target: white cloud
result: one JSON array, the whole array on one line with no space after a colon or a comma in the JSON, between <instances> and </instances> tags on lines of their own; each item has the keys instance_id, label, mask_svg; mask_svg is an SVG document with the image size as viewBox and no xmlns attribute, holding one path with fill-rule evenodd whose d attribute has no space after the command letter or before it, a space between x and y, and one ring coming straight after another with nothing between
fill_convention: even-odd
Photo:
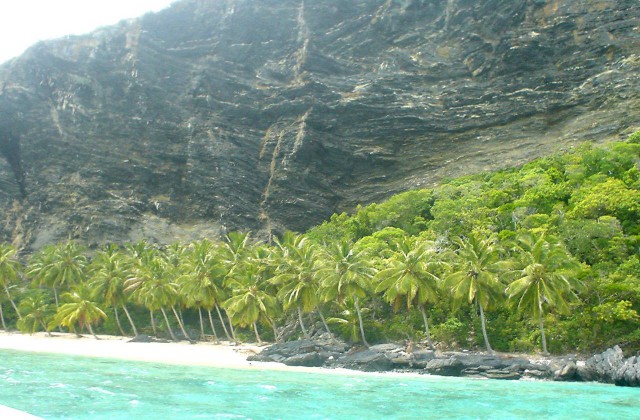
<instances>
[{"instance_id":1,"label":"white cloud","mask_svg":"<svg viewBox=\"0 0 640 420\"><path fill-rule=\"evenodd\" d=\"M99 27L114 24L121 20L140 16L151 11L157 11L167 7L176 0L1 0L0 5L0 63L20 54L30 46L41 40L57 38L67 35L87 33Z\"/></svg>"}]
</instances>

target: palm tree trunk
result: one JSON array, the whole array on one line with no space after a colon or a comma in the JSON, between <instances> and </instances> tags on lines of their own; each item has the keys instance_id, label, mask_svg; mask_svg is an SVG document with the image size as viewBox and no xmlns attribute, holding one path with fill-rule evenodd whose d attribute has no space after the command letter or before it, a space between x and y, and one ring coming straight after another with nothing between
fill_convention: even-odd
<instances>
[{"instance_id":1,"label":"palm tree trunk","mask_svg":"<svg viewBox=\"0 0 640 420\"><path fill-rule=\"evenodd\" d=\"M6 285L4 286L6 294L17 315L20 320L22 317L14 301L11 296L7 286Z\"/></svg>"},{"instance_id":2,"label":"palm tree trunk","mask_svg":"<svg viewBox=\"0 0 640 420\"><path fill-rule=\"evenodd\" d=\"M135 337L136 335L137 337L138 333L137 329L134 323L126 306L126 305L123 304L122 307L125 313L132 328Z\"/></svg>"},{"instance_id":3,"label":"palm tree trunk","mask_svg":"<svg viewBox=\"0 0 640 420\"><path fill-rule=\"evenodd\" d=\"M326 330L329 335L333 338L333 335L326 321L320 308L318 308L317 311Z\"/></svg>"},{"instance_id":4,"label":"palm tree trunk","mask_svg":"<svg viewBox=\"0 0 640 420\"><path fill-rule=\"evenodd\" d=\"M175 308L175 306L172 306L171 308L178 322L180 328L183 335L188 341L193 342L193 341L187 333L181 318Z\"/></svg>"},{"instance_id":5,"label":"palm tree trunk","mask_svg":"<svg viewBox=\"0 0 640 420\"><path fill-rule=\"evenodd\" d=\"M273 330L274 336L274 340L276 343L280 342L276 326L274 321L270 319L269 318L269 322L271 325Z\"/></svg>"},{"instance_id":6,"label":"palm tree trunk","mask_svg":"<svg viewBox=\"0 0 640 420\"><path fill-rule=\"evenodd\" d=\"M96 340L99 340L98 336L95 334L92 328L91 323L87 323L87 326L89 331L93 336Z\"/></svg>"},{"instance_id":7,"label":"palm tree trunk","mask_svg":"<svg viewBox=\"0 0 640 420\"><path fill-rule=\"evenodd\" d=\"M51 337L52 336L47 326L42 319L40 319L40 323L47 335L47 336Z\"/></svg>"},{"instance_id":8,"label":"palm tree trunk","mask_svg":"<svg viewBox=\"0 0 640 420\"><path fill-rule=\"evenodd\" d=\"M185 325L184 318L182 311L180 307L178 307L178 314L180 323L184 326Z\"/></svg>"},{"instance_id":9,"label":"palm tree trunk","mask_svg":"<svg viewBox=\"0 0 640 420\"><path fill-rule=\"evenodd\" d=\"M229 321L229 326L231 333L231 334L233 341L237 343L237 341L234 330L232 321L230 316L228 312L225 311L228 319Z\"/></svg>"},{"instance_id":10,"label":"palm tree trunk","mask_svg":"<svg viewBox=\"0 0 640 420\"><path fill-rule=\"evenodd\" d=\"M0 318L3 330L7 331L7 329L5 321L4 314L2 309L2 305L0 302Z\"/></svg>"},{"instance_id":11,"label":"palm tree trunk","mask_svg":"<svg viewBox=\"0 0 640 420\"><path fill-rule=\"evenodd\" d=\"M424 306L425 305L420 304L419 307L420 310L422 315L425 328L425 331L428 345L431 350L435 350L433 345L429 328L428 323L426 312Z\"/></svg>"},{"instance_id":12,"label":"palm tree trunk","mask_svg":"<svg viewBox=\"0 0 640 420\"><path fill-rule=\"evenodd\" d=\"M256 338L259 345L263 344L262 343L261 339L259 335L256 322L253 322L253 326Z\"/></svg>"},{"instance_id":13,"label":"palm tree trunk","mask_svg":"<svg viewBox=\"0 0 640 420\"><path fill-rule=\"evenodd\" d=\"M485 318L483 309L481 303L480 305L478 301L478 306L480 311L481 323L482 331L485 344L487 350L490 354L494 354L493 350L490 345L486 331Z\"/></svg>"},{"instance_id":14,"label":"palm tree trunk","mask_svg":"<svg viewBox=\"0 0 640 420\"><path fill-rule=\"evenodd\" d=\"M207 310L208 314L209 321L216 343L219 343L218 335L217 334L214 324L212 315L211 310Z\"/></svg>"},{"instance_id":15,"label":"palm tree trunk","mask_svg":"<svg viewBox=\"0 0 640 420\"><path fill-rule=\"evenodd\" d=\"M59 307L59 304L57 290L55 286L53 286L54 296L55 303L56 307L56 311ZM62 333L63 331L61 326L59 324L58 326L58 331ZM76 333L76 335L80 336L80 335Z\"/></svg>"},{"instance_id":16,"label":"palm tree trunk","mask_svg":"<svg viewBox=\"0 0 640 420\"><path fill-rule=\"evenodd\" d=\"M302 331L305 338L310 338L310 337L307 331L303 322L302 315L301 311L299 307L297 307L298 318L301 328Z\"/></svg>"},{"instance_id":17,"label":"palm tree trunk","mask_svg":"<svg viewBox=\"0 0 640 420\"><path fill-rule=\"evenodd\" d=\"M361 336L363 341L364 345L368 347L370 346L366 339L364 331L363 322L360 309L359 306L358 299L356 296L354 299L354 306L355 306L358 317Z\"/></svg>"},{"instance_id":18,"label":"palm tree trunk","mask_svg":"<svg viewBox=\"0 0 640 420\"><path fill-rule=\"evenodd\" d=\"M160 309L163 316L165 320L168 331L169 332L172 339L177 342L178 341L174 333L173 332L167 316L166 313L162 307Z\"/></svg>"},{"instance_id":19,"label":"palm tree trunk","mask_svg":"<svg viewBox=\"0 0 640 420\"><path fill-rule=\"evenodd\" d=\"M544 330L543 321L543 312L540 304L539 319L539 324L541 335L543 351L543 355L547 356L549 354L547 350L547 345L546 338Z\"/></svg>"},{"instance_id":20,"label":"palm tree trunk","mask_svg":"<svg viewBox=\"0 0 640 420\"><path fill-rule=\"evenodd\" d=\"M122 336L126 336L125 332L124 331L120 322L117 306L115 306L113 307L114 311L115 319L120 332Z\"/></svg>"},{"instance_id":21,"label":"palm tree trunk","mask_svg":"<svg viewBox=\"0 0 640 420\"><path fill-rule=\"evenodd\" d=\"M156 326L153 312L154 311L150 310L150 319L152 327L152 330L155 336L157 337L158 335Z\"/></svg>"},{"instance_id":22,"label":"palm tree trunk","mask_svg":"<svg viewBox=\"0 0 640 420\"><path fill-rule=\"evenodd\" d=\"M198 311L200 328L200 340L203 341L204 341L205 337L204 326L203 318L201 309L202 308L198 307Z\"/></svg>"},{"instance_id":23,"label":"palm tree trunk","mask_svg":"<svg viewBox=\"0 0 640 420\"><path fill-rule=\"evenodd\" d=\"M233 340L232 339L227 329L220 310L219 306L216 303L215 307L219 318L223 328L226 336L229 341Z\"/></svg>"}]
</instances>

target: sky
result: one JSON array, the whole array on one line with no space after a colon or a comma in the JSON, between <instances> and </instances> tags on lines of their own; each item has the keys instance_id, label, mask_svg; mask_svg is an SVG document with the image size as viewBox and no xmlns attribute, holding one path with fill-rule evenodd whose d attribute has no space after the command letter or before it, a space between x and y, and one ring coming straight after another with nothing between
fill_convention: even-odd
<instances>
[{"instance_id":1,"label":"sky","mask_svg":"<svg viewBox=\"0 0 640 420\"><path fill-rule=\"evenodd\" d=\"M0 0L0 64L18 55L32 45L41 40L58 38L68 35L76 35L90 32L100 27L115 24L121 20L140 16L151 11L158 11L167 7L177 0Z\"/></svg>"}]
</instances>

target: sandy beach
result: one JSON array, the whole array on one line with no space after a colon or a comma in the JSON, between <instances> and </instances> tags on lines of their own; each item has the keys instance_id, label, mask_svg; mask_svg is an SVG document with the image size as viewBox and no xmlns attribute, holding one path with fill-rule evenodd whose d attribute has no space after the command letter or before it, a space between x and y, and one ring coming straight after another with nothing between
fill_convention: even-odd
<instances>
[{"instance_id":1,"label":"sandy beach","mask_svg":"<svg viewBox=\"0 0 640 420\"><path fill-rule=\"evenodd\" d=\"M123 337L99 335L100 340L88 336L78 337L74 334L62 333L52 333L51 337L42 332L29 335L14 332L0 332L0 349L94 357L98 357L171 364L234 368L265 368L280 369L283 365L272 363L261 363L249 362L245 359L250 355L260 353L261 347L249 344L236 345L224 342L220 344L208 343L189 344L188 342L148 343L128 342L132 337Z\"/></svg>"},{"instance_id":2,"label":"sandy beach","mask_svg":"<svg viewBox=\"0 0 640 420\"><path fill-rule=\"evenodd\" d=\"M75 334L52 332L52 336L48 336L43 331L32 335L0 331L0 349L42 353L71 355L179 365L240 369L270 370L345 375L378 375L403 377L410 376L430 377L418 373L396 372L367 372L342 368L333 368L292 366L271 362L250 362L245 359L250 355L259 353L267 344L262 347L254 344L236 344L229 342L214 343L204 342L193 344L186 342L148 343L128 342L133 337L98 335L99 341L88 334L78 338Z\"/></svg>"}]
</instances>

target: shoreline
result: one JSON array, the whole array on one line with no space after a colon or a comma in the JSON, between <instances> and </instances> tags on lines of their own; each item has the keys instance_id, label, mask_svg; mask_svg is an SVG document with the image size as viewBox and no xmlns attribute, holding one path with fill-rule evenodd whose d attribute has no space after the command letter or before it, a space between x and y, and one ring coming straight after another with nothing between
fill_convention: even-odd
<instances>
[{"instance_id":1,"label":"shoreline","mask_svg":"<svg viewBox=\"0 0 640 420\"><path fill-rule=\"evenodd\" d=\"M410 355L393 345L385 344L354 352L335 353L338 363L322 365L318 364L288 363L284 360L288 358L317 356L328 351L318 342L312 344L313 350L302 339L303 354L293 355L279 355L277 350L291 346L293 342L277 345L267 345L200 342L193 344L185 341L177 342L130 342L132 337L101 335L98 340L91 336L78 337L72 333L53 333L49 336L42 332L29 335L18 332L0 331L0 349L31 353L52 354L182 366L196 366L224 369L326 374L351 376L374 375L402 377L419 377L430 380L442 380L448 377L458 377L505 380L530 380L584 382L598 382L626 386L640 386L640 357L636 367L636 358L623 359L622 351L617 346L586 361L577 360L574 355L543 357L538 355L466 353L462 352L431 352L422 350Z\"/></svg>"},{"instance_id":2,"label":"shoreline","mask_svg":"<svg viewBox=\"0 0 640 420\"><path fill-rule=\"evenodd\" d=\"M31 335L14 332L0 331L0 350L8 350L32 353L112 359L135 362L153 363L182 366L198 366L225 369L264 371L265 370L289 372L355 375L415 376L439 378L437 376L408 372L370 372L341 368L290 366L275 362L248 361L247 357L258 353L269 344L259 346L255 344L235 344L223 341L218 344L207 342L189 343L185 341L177 342L129 342L133 337L99 335L99 341L88 335L78 337L72 333L51 332L52 336L48 336L43 331Z\"/></svg>"},{"instance_id":3,"label":"shoreline","mask_svg":"<svg viewBox=\"0 0 640 420\"><path fill-rule=\"evenodd\" d=\"M259 346L251 344L236 345L228 342L222 342L218 344L203 342L192 344L185 341L181 342L128 342L134 337L127 337L104 335L99 335L100 340L88 335L78 337L72 333L65 333L53 332L48 337L43 331L30 335L17 332L10 332L0 331L0 350L10 350L36 353L101 358L106 358L164 364L242 369L260 366L264 368L280 364L274 363L259 363L246 361L247 357L252 354L257 354L263 349Z\"/></svg>"}]
</instances>

